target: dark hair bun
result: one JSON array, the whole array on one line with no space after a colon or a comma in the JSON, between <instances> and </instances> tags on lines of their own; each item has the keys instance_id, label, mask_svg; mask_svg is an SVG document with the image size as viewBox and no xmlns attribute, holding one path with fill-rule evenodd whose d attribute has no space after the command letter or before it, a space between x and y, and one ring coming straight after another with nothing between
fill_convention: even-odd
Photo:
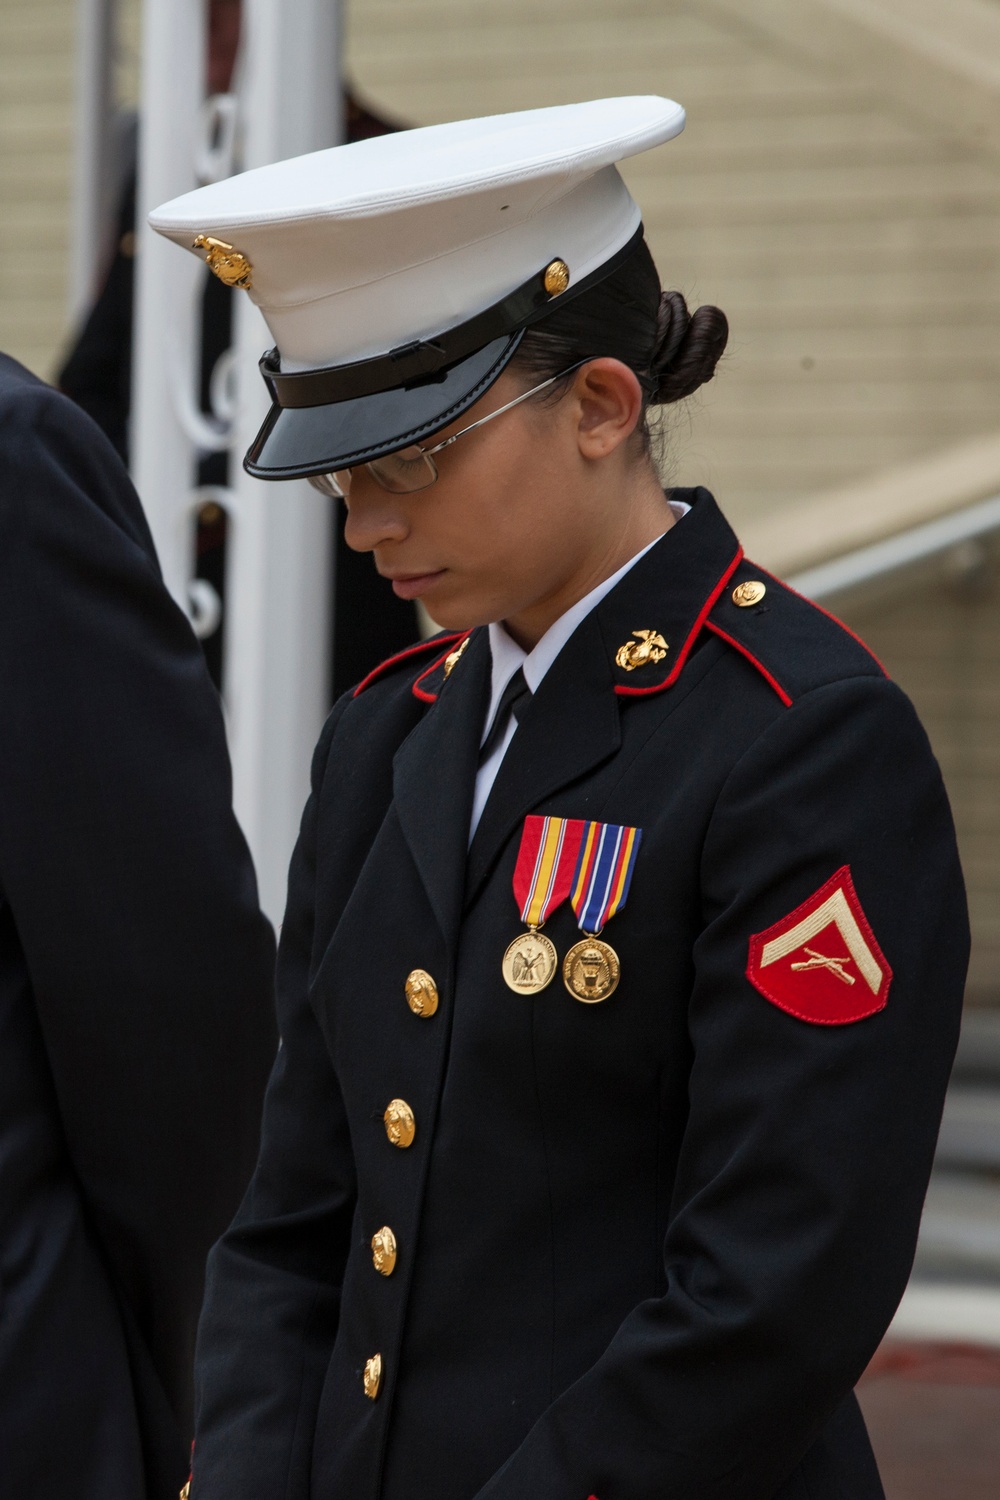
<instances>
[{"instance_id":1,"label":"dark hair bun","mask_svg":"<svg viewBox=\"0 0 1000 1500\"><path fill-rule=\"evenodd\" d=\"M683 296L678 290L662 292L657 319L657 338L650 369L659 383L652 400L659 405L678 401L690 395L712 377L728 340L728 322L725 315L717 306L703 305L691 313Z\"/></svg>"}]
</instances>

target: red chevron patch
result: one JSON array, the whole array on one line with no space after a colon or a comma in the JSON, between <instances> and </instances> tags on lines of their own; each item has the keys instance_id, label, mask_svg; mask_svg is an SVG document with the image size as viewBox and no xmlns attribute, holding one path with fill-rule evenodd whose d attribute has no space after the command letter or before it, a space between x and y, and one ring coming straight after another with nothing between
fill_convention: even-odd
<instances>
[{"instance_id":1,"label":"red chevron patch","mask_svg":"<svg viewBox=\"0 0 1000 1500\"><path fill-rule=\"evenodd\" d=\"M751 937L746 977L767 1000L799 1019L821 1025L846 1024L863 1019L886 1007L893 973L879 946L858 899L849 868L846 864L804 903L768 929Z\"/></svg>"}]
</instances>

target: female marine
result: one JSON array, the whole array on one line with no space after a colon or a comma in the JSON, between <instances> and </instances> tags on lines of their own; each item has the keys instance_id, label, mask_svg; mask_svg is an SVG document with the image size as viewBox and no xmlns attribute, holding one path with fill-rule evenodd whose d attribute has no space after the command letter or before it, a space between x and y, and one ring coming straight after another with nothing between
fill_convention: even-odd
<instances>
[{"instance_id":1,"label":"female marine","mask_svg":"<svg viewBox=\"0 0 1000 1500\"><path fill-rule=\"evenodd\" d=\"M443 632L386 663L335 705L317 748L280 947L278 1009L283 1044L269 1089L258 1172L236 1221L213 1254L200 1341L194 1500L707 1500L872 1500L883 1493L852 1389L886 1329L907 1281L956 1032L967 952L965 906L949 810L936 765L910 704L858 639L752 562L706 490L663 490L650 455L649 415L710 379L727 338L724 315L662 290L616 161L676 135L684 116L669 100L635 98L431 128L252 171L158 210L155 226L199 250L260 302L278 346L261 360L274 405L246 463L265 479L308 476L344 501L346 536L407 599L420 599Z\"/></svg>"}]
</instances>

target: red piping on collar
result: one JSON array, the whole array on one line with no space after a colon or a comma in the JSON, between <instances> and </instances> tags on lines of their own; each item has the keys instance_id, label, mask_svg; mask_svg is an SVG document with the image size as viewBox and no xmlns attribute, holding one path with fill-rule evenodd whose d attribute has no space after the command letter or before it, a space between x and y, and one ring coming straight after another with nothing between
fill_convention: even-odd
<instances>
[{"instance_id":1,"label":"red piping on collar","mask_svg":"<svg viewBox=\"0 0 1000 1500\"><path fill-rule=\"evenodd\" d=\"M453 647L453 643L467 633L458 632L446 637L431 638L409 647L385 660L369 672L355 688L351 697L355 698L389 669L411 657L422 654L443 644L447 645L446 656Z\"/></svg>"},{"instance_id":2,"label":"red piping on collar","mask_svg":"<svg viewBox=\"0 0 1000 1500\"><path fill-rule=\"evenodd\" d=\"M424 679L432 674L472 632L471 630L454 634L448 640L447 648L414 682L411 689L413 695L423 702L432 703L437 701L438 693L429 693L421 687Z\"/></svg>"},{"instance_id":3,"label":"red piping on collar","mask_svg":"<svg viewBox=\"0 0 1000 1500\"><path fill-rule=\"evenodd\" d=\"M625 685L616 685L614 691L621 696L647 696L664 690L672 686L680 674L697 637L706 622L707 618L743 557L743 550L741 546L703 606L688 636L680 650L670 673L663 682L649 687L633 687Z\"/></svg>"},{"instance_id":4,"label":"red piping on collar","mask_svg":"<svg viewBox=\"0 0 1000 1500\"><path fill-rule=\"evenodd\" d=\"M773 689L785 707L791 707L793 702L791 697L772 674L768 671L756 656L744 645L711 620L707 620L706 625L707 629L725 641L755 667Z\"/></svg>"},{"instance_id":5,"label":"red piping on collar","mask_svg":"<svg viewBox=\"0 0 1000 1500\"><path fill-rule=\"evenodd\" d=\"M863 648L876 664L886 678L890 677L889 672L867 643L838 617L813 600L795 590L786 581L762 568L757 564L752 565L762 573L771 578L795 597L802 599L829 619L843 630Z\"/></svg>"}]
</instances>

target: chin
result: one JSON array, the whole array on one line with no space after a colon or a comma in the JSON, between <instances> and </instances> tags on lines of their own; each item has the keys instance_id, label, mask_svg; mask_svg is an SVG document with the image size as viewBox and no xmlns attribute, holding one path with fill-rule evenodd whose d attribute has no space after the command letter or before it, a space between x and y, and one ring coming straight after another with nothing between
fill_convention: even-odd
<instances>
[{"instance_id":1,"label":"chin","mask_svg":"<svg viewBox=\"0 0 1000 1500\"><path fill-rule=\"evenodd\" d=\"M441 601L434 599L432 591L421 600L431 618L442 629L450 632L470 630L478 626L486 624L497 617L489 612L488 608L484 605L477 607L473 601L457 600Z\"/></svg>"}]
</instances>

